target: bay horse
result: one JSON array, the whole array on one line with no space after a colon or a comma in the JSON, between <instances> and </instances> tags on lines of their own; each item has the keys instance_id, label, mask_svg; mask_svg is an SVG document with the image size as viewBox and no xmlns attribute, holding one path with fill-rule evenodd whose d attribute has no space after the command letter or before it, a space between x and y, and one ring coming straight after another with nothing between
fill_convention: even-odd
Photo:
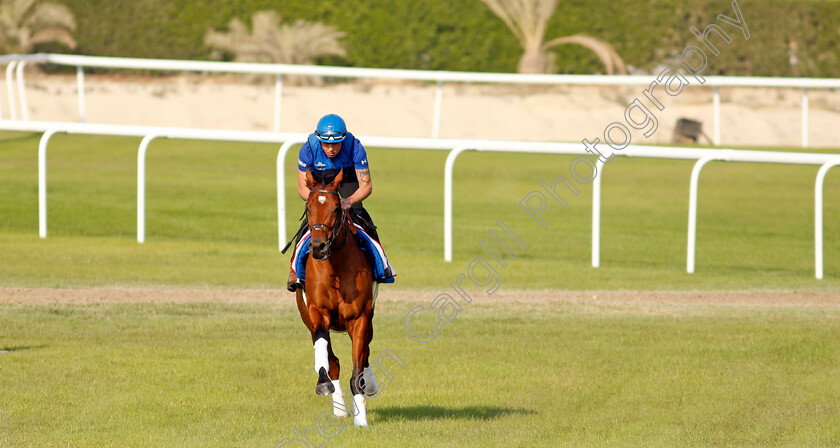
<instances>
[{"instance_id":1,"label":"bay horse","mask_svg":"<svg viewBox=\"0 0 840 448\"><path fill-rule=\"evenodd\" d=\"M318 375L316 394L322 396L332 394L334 414L340 418L348 415L339 379L340 364L332 349L330 330L348 333L352 343L353 370L350 379L350 388L353 395L354 425L367 426L365 395L371 396L377 393L376 379L369 365L369 345L373 336L374 303L377 286L374 282L372 269L364 253L359 247L354 236L356 230L346 210L342 210L338 189L344 174L340 171L329 184L323 185L316 181L311 172L306 170L306 183L310 191L306 204L306 216L311 235L309 246L310 253L305 264L304 290L298 289L296 293L297 304L302 320L311 333L315 356L314 368Z\"/></svg>"}]
</instances>

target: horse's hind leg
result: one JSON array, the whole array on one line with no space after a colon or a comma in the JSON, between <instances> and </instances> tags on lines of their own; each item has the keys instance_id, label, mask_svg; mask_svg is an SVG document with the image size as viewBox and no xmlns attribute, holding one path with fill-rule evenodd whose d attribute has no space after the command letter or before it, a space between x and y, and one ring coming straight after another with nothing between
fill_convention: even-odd
<instances>
[{"instance_id":1,"label":"horse's hind leg","mask_svg":"<svg viewBox=\"0 0 840 448\"><path fill-rule=\"evenodd\" d=\"M352 328L348 327L348 332L352 341L353 372L351 378L351 391L353 395L354 407L354 425L359 426L367 426L366 409L366 404L364 396L364 385L363 368L368 358L369 353L368 342L368 331L371 323L368 316L362 316L354 321Z\"/></svg>"},{"instance_id":2,"label":"horse's hind leg","mask_svg":"<svg viewBox=\"0 0 840 448\"><path fill-rule=\"evenodd\" d=\"M313 346L315 353L315 362L314 367L316 372L319 376L316 386L316 394L320 396L324 396L335 392L335 387L327 374L330 369L329 354L329 347L330 341L329 332L318 325L312 335L314 341Z\"/></svg>"},{"instance_id":3,"label":"horse's hind leg","mask_svg":"<svg viewBox=\"0 0 840 448\"><path fill-rule=\"evenodd\" d=\"M348 410L345 403L342 389L339 378L340 376L340 364L332 349L331 340L327 346L329 365L329 377L335 390L332 394L333 410L335 416L340 417L346 417L348 414Z\"/></svg>"},{"instance_id":4,"label":"horse's hind leg","mask_svg":"<svg viewBox=\"0 0 840 448\"><path fill-rule=\"evenodd\" d=\"M373 332L372 319L367 328L366 340L367 354L364 359L363 380L364 378L364 394L368 396L375 396L379 391L379 389L376 376L373 371L369 363L370 344L373 336Z\"/></svg>"}]
</instances>

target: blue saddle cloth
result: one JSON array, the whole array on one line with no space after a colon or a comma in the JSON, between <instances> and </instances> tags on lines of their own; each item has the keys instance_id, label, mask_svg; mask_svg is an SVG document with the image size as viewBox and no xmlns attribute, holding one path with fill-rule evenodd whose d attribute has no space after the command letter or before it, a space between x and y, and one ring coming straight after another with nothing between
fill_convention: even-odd
<instances>
[{"instance_id":1,"label":"blue saddle cloth","mask_svg":"<svg viewBox=\"0 0 840 448\"><path fill-rule=\"evenodd\" d=\"M381 246L358 225L354 224L356 228L356 233L355 238L358 245L365 254L371 265L374 280L381 283L395 283L395 276L386 277L386 268L390 266ZM310 251L309 244L311 237L311 233L307 232L301 239L296 247L293 263L294 269L300 281L304 283L305 279L306 262Z\"/></svg>"}]
</instances>

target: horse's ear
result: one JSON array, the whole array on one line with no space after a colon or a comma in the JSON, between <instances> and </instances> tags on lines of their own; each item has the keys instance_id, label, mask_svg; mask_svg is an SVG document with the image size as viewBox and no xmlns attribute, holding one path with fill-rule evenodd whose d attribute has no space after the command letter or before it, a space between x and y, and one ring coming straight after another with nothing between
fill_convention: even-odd
<instances>
[{"instance_id":1,"label":"horse's ear","mask_svg":"<svg viewBox=\"0 0 840 448\"><path fill-rule=\"evenodd\" d=\"M307 188L312 189L317 189L313 187L319 186L315 180L310 169L307 168L305 177Z\"/></svg>"},{"instance_id":2,"label":"horse's ear","mask_svg":"<svg viewBox=\"0 0 840 448\"><path fill-rule=\"evenodd\" d=\"M338 189L343 178L343 170L339 170L338 174L337 174L333 180L329 185L324 188L328 190L338 191Z\"/></svg>"}]
</instances>

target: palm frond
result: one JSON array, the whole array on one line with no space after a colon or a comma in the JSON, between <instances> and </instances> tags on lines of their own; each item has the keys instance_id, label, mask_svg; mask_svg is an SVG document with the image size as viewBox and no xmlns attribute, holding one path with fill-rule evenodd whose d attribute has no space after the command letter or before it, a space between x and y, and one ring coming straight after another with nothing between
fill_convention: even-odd
<instances>
[{"instance_id":1,"label":"palm frond","mask_svg":"<svg viewBox=\"0 0 840 448\"><path fill-rule=\"evenodd\" d=\"M64 28L71 31L76 29L76 24L75 19L70 10L64 5L53 3L44 3L38 5L26 19L25 23L34 28L40 29L53 27L56 28Z\"/></svg>"},{"instance_id":2,"label":"palm frond","mask_svg":"<svg viewBox=\"0 0 840 448\"><path fill-rule=\"evenodd\" d=\"M33 45L44 43L55 42L60 43L72 49L77 45L71 34L67 31L62 29L43 29L32 34L29 41Z\"/></svg>"},{"instance_id":3,"label":"palm frond","mask_svg":"<svg viewBox=\"0 0 840 448\"><path fill-rule=\"evenodd\" d=\"M593 51L605 67L606 74L626 74L626 68L622 59L615 50L613 46L607 42L600 39L589 36L579 34L555 39L545 43L543 47L545 51L557 45L570 44L576 44L581 45Z\"/></svg>"},{"instance_id":4,"label":"palm frond","mask_svg":"<svg viewBox=\"0 0 840 448\"><path fill-rule=\"evenodd\" d=\"M544 43L548 24L556 9L560 0L480 0L486 5L500 18L512 32L523 48L524 52L518 64L518 72L523 73L548 73L553 71L553 55L548 55L548 50L553 46L572 43L582 45L594 52L606 67L607 73L627 73L623 61L613 47L606 42L599 39L583 35L578 35L563 37Z\"/></svg>"},{"instance_id":5,"label":"palm frond","mask_svg":"<svg viewBox=\"0 0 840 448\"><path fill-rule=\"evenodd\" d=\"M499 16L512 32L523 47L541 43L544 39L548 22L559 4L559 0L481 0L498 16Z\"/></svg>"},{"instance_id":6,"label":"palm frond","mask_svg":"<svg viewBox=\"0 0 840 448\"><path fill-rule=\"evenodd\" d=\"M75 49L76 43L72 36L72 31L76 30L76 23L71 11L66 6L53 2L37 3L33 0L0 0L0 47L6 52L16 52L25 53L30 52L35 44L51 42L58 42Z\"/></svg>"},{"instance_id":7,"label":"palm frond","mask_svg":"<svg viewBox=\"0 0 840 448\"><path fill-rule=\"evenodd\" d=\"M346 35L333 27L319 22L312 22L297 20L290 24L281 24L282 18L276 11L266 10L253 13L251 29L238 19L232 19L226 33L210 30L205 35L205 43L208 47L220 49L233 53L238 61L266 62L294 64L313 64L317 58L328 55L347 55L339 40Z\"/></svg>"}]
</instances>

